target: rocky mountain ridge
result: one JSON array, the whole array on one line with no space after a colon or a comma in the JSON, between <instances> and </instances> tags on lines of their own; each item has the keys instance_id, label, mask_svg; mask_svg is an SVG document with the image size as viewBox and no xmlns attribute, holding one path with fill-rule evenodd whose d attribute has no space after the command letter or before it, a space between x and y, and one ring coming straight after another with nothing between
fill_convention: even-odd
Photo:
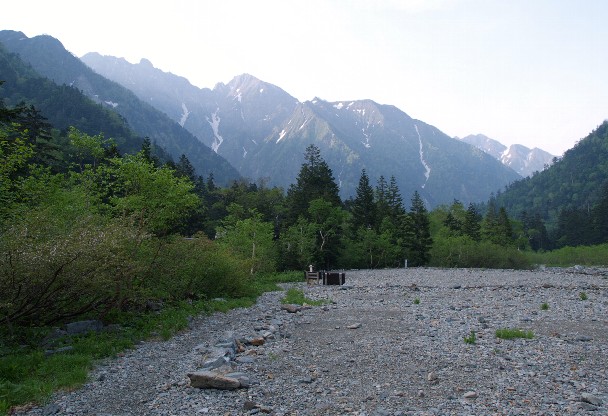
<instances>
[{"instance_id":1,"label":"rocky mountain ridge","mask_svg":"<svg viewBox=\"0 0 608 416\"><path fill-rule=\"evenodd\" d=\"M195 87L182 77L151 68L148 60L133 65L123 59L91 53L81 59L98 73L131 89L139 98L164 112L233 165L245 177L256 180L264 177L268 184L286 188L294 182L303 160L304 149L310 144L315 144L333 171L344 199L353 196L362 168L366 170L372 181L382 176L387 180L394 175L405 200L417 190L431 207L457 199L465 203L485 200L491 193L520 177L516 173L474 147L449 137L436 128L413 118L394 106L379 104L371 100L328 102L319 98L301 102L280 88L248 74L239 75L226 84L219 83L212 89Z\"/></svg>"},{"instance_id":2,"label":"rocky mountain ridge","mask_svg":"<svg viewBox=\"0 0 608 416\"><path fill-rule=\"evenodd\" d=\"M534 172L541 171L552 164L555 156L541 149L537 148L532 149L520 144L515 144L508 147L501 143L482 134L466 136L459 140L475 146L492 156L517 172L520 176L525 177L531 176Z\"/></svg>"}]
</instances>

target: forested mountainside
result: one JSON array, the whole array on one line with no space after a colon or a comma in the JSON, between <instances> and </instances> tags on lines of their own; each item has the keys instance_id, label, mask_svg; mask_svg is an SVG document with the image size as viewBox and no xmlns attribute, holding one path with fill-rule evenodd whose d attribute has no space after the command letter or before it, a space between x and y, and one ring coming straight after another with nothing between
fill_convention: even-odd
<instances>
[{"instance_id":1,"label":"forested mountainside","mask_svg":"<svg viewBox=\"0 0 608 416\"><path fill-rule=\"evenodd\" d=\"M608 121L605 122L569 150L549 168L532 176L513 183L495 197L499 205L505 206L511 215L520 216L524 213L529 215L538 213L541 217L545 219L549 227L565 226L569 222L583 233L585 228L593 225L589 218L585 219L585 215L591 215L592 210L601 200L607 196L605 186L608 182ZM575 221L574 214L583 218ZM573 217L568 221L567 215Z\"/></svg>"}]
</instances>

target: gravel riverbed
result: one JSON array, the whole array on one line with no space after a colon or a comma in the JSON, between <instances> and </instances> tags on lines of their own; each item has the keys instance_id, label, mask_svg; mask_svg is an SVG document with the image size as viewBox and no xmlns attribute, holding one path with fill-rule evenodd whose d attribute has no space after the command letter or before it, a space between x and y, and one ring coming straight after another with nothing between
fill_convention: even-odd
<instances>
[{"instance_id":1,"label":"gravel riverbed","mask_svg":"<svg viewBox=\"0 0 608 416\"><path fill-rule=\"evenodd\" d=\"M346 271L346 286L291 284L302 289L309 298L328 300L327 305L302 308L294 314L280 308L284 292L266 293L254 307L195 318L190 329L167 341L146 341L122 356L103 362L91 373L90 382L77 391L57 393L47 405L18 413L33 415L247 415L254 414L295 415L533 415L608 414L608 271L604 269L548 269L540 271L411 268L407 269ZM264 337L263 346L246 345L230 362L234 370L247 375L250 387L230 390L192 388L187 374L201 368L207 348L225 341ZM515 328L532 331L535 338L507 340L496 338L496 329ZM474 330L475 344L464 343ZM581 300L581 292L586 294L587 300Z\"/></svg>"}]
</instances>

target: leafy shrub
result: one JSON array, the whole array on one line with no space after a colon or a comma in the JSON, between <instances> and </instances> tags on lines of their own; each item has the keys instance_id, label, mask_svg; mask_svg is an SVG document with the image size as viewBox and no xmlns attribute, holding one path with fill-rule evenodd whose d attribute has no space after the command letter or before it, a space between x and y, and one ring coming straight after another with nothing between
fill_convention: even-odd
<instances>
[{"instance_id":1,"label":"leafy shrub","mask_svg":"<svg viewBox=\"0 0 608 416\"><path fill-rule=\"evenodd\" d=\"M554 266L570 266L577 265L600 266L604 266L608 265L608 244L602 244L600 245L590 246L564 247L556 250L543 252L530 252L526 254L532 264L544 264Z\"/></svg>"},{"instance_id":2,"label":"leafy shrub","mask_svg":"<svg viewBox=\"0 0 608 416\"><path fill-rule=\"evenodd\" d=\"M477 339L476 340L476 335L475 331L471 331L469 336L465 336L464 338L464 342L468 344L475 344Z\"/></svg>"},{"instance_id":3,"label":"leafy shrub","mask_svg":"<svg viewBox=\"0 0 608 416\"><path fill-rule=\"evenodd\" d=\"M70 224L65 217L56 217L50 210L40 209L31 211L18 223L7 228L0 238L0 324L46 325L85 314L89 312L106 310L121 301L128 293L138 272L138 265L132 253L146 236L135 233L133 229L119 221L109 221L92 214L74 218Z\"/></svg>"},{"instance_id":4,"label":"leafy shrub","mask_svg":"<svg viewBox=\"0 0 608 416\"><path fill-rule=\"evenodd\" d=\"M477 242L465 236L453 237L436 238L431 251L431 266L442 267L483 268L512 269L527 269L531 268L531 263L524 253L517 250L516 248L500 246L486 241Z\"/></svg>"},{"instance_id":5,"label":"leafy shrub","mask_svg":"<svg viewBox=\"0 0 608 416\"><path fill-rule=\"evenodd\" d=\"M154 252L154 259L148 272L145 284L147 293L155 297L173 300L188 299L207 299L217 297L240 297L248 295L248 264L232 254L229 249L223 247L211 241L202 234L198 234L195 238L186 238L175 236L161 240L155 240L147 249Z\"/></svg>"}]
</instances>

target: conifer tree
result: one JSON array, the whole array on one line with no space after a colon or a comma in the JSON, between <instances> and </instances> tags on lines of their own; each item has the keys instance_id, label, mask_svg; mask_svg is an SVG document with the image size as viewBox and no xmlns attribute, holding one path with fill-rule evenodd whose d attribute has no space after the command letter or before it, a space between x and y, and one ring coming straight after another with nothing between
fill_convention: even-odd
<instances>
[{"instance_id":1,"label":"conifer tree","mask_svg":"<svg viewBox=\"0 0 608 416\"><path fill-rule=\"evenodd\" d=\"M299 216L310 218L308 210L310 201L317 199L322 199L334 206L341 206L341 201L339 195L339 189L336 183L331 169L321 156L319 148L311 144L306 148L305 155L305 162L301 167L296 183L291 185L287 193L288 217L288 224L294 224Z\"/></svg>"},{"instance_id":2,"label":"conifer tree","mask_svg":"<svg viewBox=\"0 0 608 416\"><path fill-rule=\"evenodd\" d=\"M365 169L363 169L360 177L358 186L356 190L356 195L352 205L352 214L353 218L352 223L354 231L360 228L368 229L375 227L376 217L376 208L374 198L374 191L369 182L369 177L368 177Z\"/></svg>"},{"instance_id":3,"label":"conifer tree","mask_svg":"<svg viewBox=\"0 0 608 416\"><path fill-rule=\"evenodd\" d=\"M396 223L401 216L406 213L401 194L397 184L395 176L391 176L387 190L386 195L386 199L390 217Z\"/></svg>"},{"instance_id":4,"label":"conifer tree","mask_svg":"<svg viewBox=\"0 0 608 416\"><path fill-rule=\"evenodd\" d=\"M463 234L469 236L472 240L476 241L480 241L481 237L481 233L480 231L481 227L480 224L481 218L476 209L474 205L470 203L466 212L464 221L462 225L462 230Z\"/></svg>"},{"instance_id":5,"label":"conifer tree","mask_svg":"<svg viewBox=\"0 0 608 416\"><path fill-rule=\"evenodd\" d=\"M388 187L385 178L381 175L378 180L377 185L375 190L376 206L376 223L378 229L385 218L389 215L388 198Z\"/></svg>"},{"instance_id":6,"label":"conifer tree","mask_svg":"<svg viewBox=\"0 0 608 416\"><path fill-rule=\"evenodd\" d=\"M430 232L430 221L428 212L422 199L416 190L412 198L411 210L410 214L413 237L408 243L408 247L411 255L411 264L415 266L419 266L427 264L430 259L430 251L433 241Z\"/></svg>"}]
</instances>

